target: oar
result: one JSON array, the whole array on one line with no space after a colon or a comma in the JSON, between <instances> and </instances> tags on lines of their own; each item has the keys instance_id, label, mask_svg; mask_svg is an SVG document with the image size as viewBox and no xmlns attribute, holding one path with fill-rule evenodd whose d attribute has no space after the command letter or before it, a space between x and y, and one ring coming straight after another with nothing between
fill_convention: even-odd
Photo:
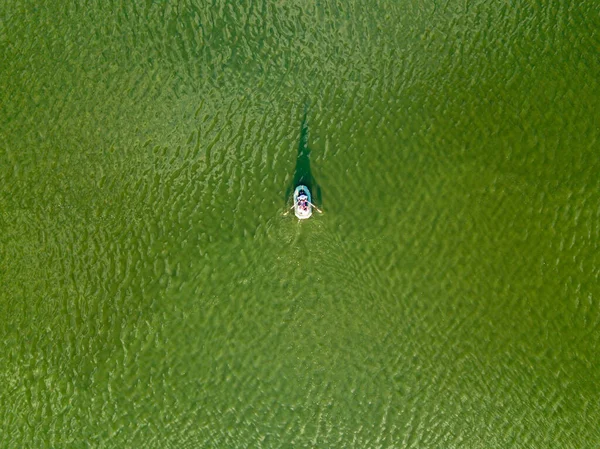
<instances>
[{"instance_id":1,"label":"oar","mask_svg":"<svg viewBox=\"0 0 600 449\"><path fill-rule=\"evenodd\" d=\"M290 209L289 208L286 212L285 211L283 215L286 216L288 215L291 209L292 209L296 206L294 205L293 204L290 208Z\"/></svg>"},{"instance_id":2,"label":"oar","mask_svg":"<svg viewBox=\"0 0 600 449\"><path fill-rule=\"evenodd\" d=\"M315 208L319 213L323 213L320 209L316 207L313 203L309 202L308 202L311 206Z\"/></svg>"}]
</instances>

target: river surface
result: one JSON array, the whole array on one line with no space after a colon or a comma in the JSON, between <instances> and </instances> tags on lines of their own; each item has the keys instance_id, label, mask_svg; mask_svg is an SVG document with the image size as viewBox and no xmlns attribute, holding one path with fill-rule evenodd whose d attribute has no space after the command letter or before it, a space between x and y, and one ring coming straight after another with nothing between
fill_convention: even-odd
<instances>
[{"instance_id":1,"label":"river surface","mask_svg":"<svg viewBox=\"0 0 600 449\"><path fill-rule=\"evenodd\" d=\"M278 2L116 1L64 2L6 0L0 4L0 448L597 448L600 440L600 116L600 4L595 0L530 1L296 0ZM312 175L321 188L321 214L303 222L284 214L302 139L309 150Z\"/></svg>"}]
</instances>

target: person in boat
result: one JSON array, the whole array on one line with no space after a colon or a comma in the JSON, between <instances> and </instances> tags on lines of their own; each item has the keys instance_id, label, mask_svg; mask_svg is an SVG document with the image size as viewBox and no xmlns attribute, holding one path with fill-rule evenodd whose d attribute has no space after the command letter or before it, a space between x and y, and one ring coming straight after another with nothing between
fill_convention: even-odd
<instances>
[{"instance_id":1,"label":"person in boat","mask_svg":"<svg viewBox=\"0 0 600 449\"><path fill-rule=\"evenodd\" d=\"M310 211L309 206L310 205L320 213L324 213L308 200L308 196L304 190L299 190L297 198L296 196L295 202L290 209L296 208L301 211L307 213ZM287 211L282 215L287 215L288 213Z\"/></svg>"},{"instance_id":2,"label":"person in boat","mask_svg":"<svg viewBox=\"0 0 600 449\"><path fill-rule=\"evenodd\" d=\"M308 206L307 199L305 196L299 198L299 205L302 210L306 211L308 210Z\"/></svg>"}]
</instances>

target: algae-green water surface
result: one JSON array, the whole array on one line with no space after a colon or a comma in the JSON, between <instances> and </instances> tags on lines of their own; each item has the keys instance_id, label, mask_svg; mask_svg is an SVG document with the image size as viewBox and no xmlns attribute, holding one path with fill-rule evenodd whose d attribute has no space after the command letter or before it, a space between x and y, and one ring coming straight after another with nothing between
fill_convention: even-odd
<instances>
[{"instance_id":1,"label":"algae-green water surface","mask_svg":"<svg viewBox=\"0 0 600 449\"><path fill-rule=\"evenodd\" d=\"M283 2L117 1L63 2L7 0L0 4L0 448L597 448L600 441L600 273L599 89L600 7L597 1L500 1L292 0ZM321 187L323 214L302 222L283 214L301 140L303 113L312 174Z\"/></svg>"}]
</instances>

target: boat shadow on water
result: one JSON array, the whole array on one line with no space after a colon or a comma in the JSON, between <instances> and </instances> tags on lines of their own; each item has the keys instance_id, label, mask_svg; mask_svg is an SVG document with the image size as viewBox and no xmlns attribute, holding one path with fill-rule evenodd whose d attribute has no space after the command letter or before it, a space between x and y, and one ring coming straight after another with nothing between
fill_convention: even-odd
<instances>
[{"instance_id":1,"label":"boat shadow on water","mask_svg":"<svg viewBox=\"0 0 600 449\"><path fill-rule=\"evenodd\" d=\"M305 185L310 190L312 197L312 201L321 207L322 201L322 194L320 186L316 181L311 171L310 158L311 149L308 144L309 134L309 130L307 116L307 108L305 108L300 132L300 139L298 147L297 157L292 184L286 189L286 202L290 201L297 185Z\"/></svg>"}]
</instances>

